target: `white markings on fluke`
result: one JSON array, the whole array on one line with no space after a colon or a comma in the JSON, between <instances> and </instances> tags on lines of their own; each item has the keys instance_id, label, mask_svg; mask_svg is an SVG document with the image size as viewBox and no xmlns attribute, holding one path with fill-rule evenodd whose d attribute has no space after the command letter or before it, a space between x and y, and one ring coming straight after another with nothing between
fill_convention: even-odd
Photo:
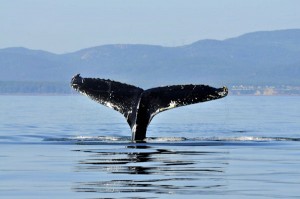
<instances>
[{"instance_id":1,"label":"white markings on fluke","mask_svg":"<svg viewBox=\"0 0 300 199\"><path fill-rule=\"evenodd\" d=\"M225 97L229 90L225 87L217 89L206 85L179 85L160 87L144 90L135 86L109 80L90 78L81 78L79 73L72 78L71 84L74 89L95 101L119 112L124 115L132 131L132 140L137 141L145 140L147 127L154 116L160 112L171 109L176 107L183 106Z\"/></svg>"}]
</instances>

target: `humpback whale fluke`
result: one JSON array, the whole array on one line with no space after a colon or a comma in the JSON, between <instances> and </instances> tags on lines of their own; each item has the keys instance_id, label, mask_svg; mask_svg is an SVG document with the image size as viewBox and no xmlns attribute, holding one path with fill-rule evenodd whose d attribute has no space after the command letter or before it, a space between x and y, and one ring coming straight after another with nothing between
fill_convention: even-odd
<instances>
[{"instance_id":1,"label":"humpback whale fluke","mask_svg":"<svg viewBox=\"0 0 300 199\"><path fill-rule=\"evenodd\" d=\"M226 87L218 88L214 88L207 85L176 85L153 88L145 90L135 86L106 79L92 78L82 78L79 73L71 79L71 86L76 90L101 104L114 109L124 115L132 131L132 141L143 141L146 137L146 131L149 124L154 116L159 113L173 108L222 98L228 95L228 90Z\"/></svg>"}]
</instances>

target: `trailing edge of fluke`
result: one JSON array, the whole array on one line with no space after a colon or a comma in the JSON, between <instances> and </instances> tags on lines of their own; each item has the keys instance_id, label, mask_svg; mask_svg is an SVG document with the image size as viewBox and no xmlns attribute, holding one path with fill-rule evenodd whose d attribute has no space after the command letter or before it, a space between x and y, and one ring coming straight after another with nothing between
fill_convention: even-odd
<instances>
[{"instance_id":1,"label":"trailing edge of fluke","mask_svg":"<svg viewBox=\"0 0 300 199\"><path fill-rule=\"evenodd\" d=\"M173 108L222 98L228 95L228 91L227 87L218 88L214 88L207 85L176 85L152 88L145 90L135 86L107 79L91 78L82 78L79 73L72 78L71 83L72 88L96 101L101 104L111 108L121 113L126 119L132 131L132 141L143 141L146 137L147 128L153 117L159 113Z\"/></svg>"}]
</instances>

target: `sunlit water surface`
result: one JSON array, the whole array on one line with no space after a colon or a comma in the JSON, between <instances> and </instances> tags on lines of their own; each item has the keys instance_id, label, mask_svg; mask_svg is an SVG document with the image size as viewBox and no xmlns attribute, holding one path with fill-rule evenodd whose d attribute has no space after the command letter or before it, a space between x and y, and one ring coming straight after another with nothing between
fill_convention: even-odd
<instances>
[{"instance_id":1,"label":"sunlit water surface","mask_svg":"<svg viewBox=\"0 0 300 199\"><path fill-rule=\"evenodd\" d=\"M149 127L146 143L130 143L130 130L122 115L108 108L99 105L82 96L0 96L0 160L0 198L92 198L186 198L300 198L300 97L239 97L229 96L223 99L185 107L167 111L156 116Z\"/></svg>"}]
</instances>

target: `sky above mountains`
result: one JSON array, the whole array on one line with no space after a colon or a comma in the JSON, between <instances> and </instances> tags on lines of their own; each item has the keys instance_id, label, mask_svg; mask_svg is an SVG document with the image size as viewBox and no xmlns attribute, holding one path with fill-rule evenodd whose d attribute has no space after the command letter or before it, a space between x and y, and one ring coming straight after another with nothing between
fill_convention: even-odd
<instances>
[{"instance_id":1,"label":"sky above mountains","mask_svg":"<svg viewBox=\"0 0 300 199\"><path fill-rule=\"evenodd\" d=\"M203 39L224 39L237 36L247 32L281 29L300 28L300 0L254 0L248 1L228 0L224 1L212 0L153 0L149 1L143 0L90 0L86 1L76 0L21 0L17 1L5 0L0 0L0 23L1 27L0 48L21 46L33 49L41 49L56 53L65 53L88 47L107 44L153 44L167 46L177 46L187 44Z\"/></svg>"}]
</instances>

